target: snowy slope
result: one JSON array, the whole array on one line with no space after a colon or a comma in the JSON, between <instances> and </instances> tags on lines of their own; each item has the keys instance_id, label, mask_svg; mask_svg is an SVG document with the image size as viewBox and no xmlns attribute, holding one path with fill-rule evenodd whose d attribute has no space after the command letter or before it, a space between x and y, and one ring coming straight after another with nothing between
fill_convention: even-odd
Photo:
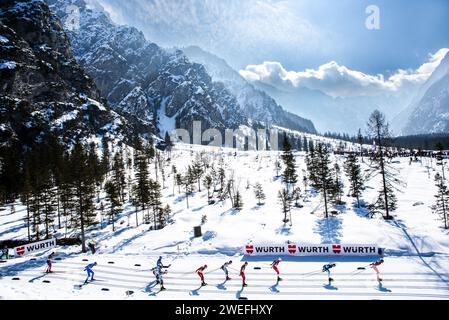
<instances>
[{"instance_id":1,"label":"snowy slope","mask_svg":"<svg viewBox=\"0 0 449 320\"><path fill-rule=\"evenodd\" d=\"M114 233L111 226L102 228L98 225L90 230L87 238L96 240L99 247L99 255L79 254L79 247L57 248L62 260L55 262L54 270L62 272L43 276L45 254L32 261L24 257L0 265L2 287L0 294L3 298L47 298L144 299L148 298L171 299L233 299L244 296L254 299L380 299L449 299L449 249L448 234L430 208L433 204L435 164L427 160L409 163L408 158L396 159L392 165L400 170L400 177L405 183L398 194L399 206L393 221L386 221L379 217L367 218L364 211L353 208L353 199L344 196L347 205L338 207L339 214L326 220L323 215L321 196L308 190L310 202L303 202L304 208L292 208L292 226L283 224L281 210L276 196L281 187L281 179L275 177L274 162L280 155L274 151L237 151L229 149L178 144L172 152L172 161L182 173L200 151L207 151L203 156L216 163L223 157L228 175L233 172L243 199L243 209L239 212L233 210L229 200L209 205L204 187L189 198L189 209L183 194L173 187L172 175L166 176L163 201L172 207L172 222L162 230L148 231L149 226L144 224L136 228L134 208L129 205L125 206ZM367 265L374 257L333 258L336 263L333 286L326 286L326 275L320 272L321 266L329 261L330 257L289 257L280 265L285 281L276 286L273 271L266 268L273 257L244 257L241 252L242 246L250 241L261 240L283 242L288 240L311 243L342 243L377 244L386 249L385 264L380 267L385 279L381 286L377 284L373 271L368 269L356 275L357 267ZM0 240L26 238L26 231L23 221L25 211L23 206L15 204L16 214L10 214L10 206L0 212ZM249 260L248 281L249 287L241 291L238 273L231 271L232 282L222 283L222 270L216 270L225 260L234 260L233 268L239 269L242 260ZM159 294L150 270L160 254L172 265L165 279L167 291ZM78 291L72 286L83 281L83 258L98 261L97 275L98 280ZM199 281L193 271L204 263L208 263L210 272L205 274L211 285L198 290ZM251 185L260 181L268 198L262 206L257 205L252 188L246 189L247 182ZM362 197L366 201L371 203L379 186L378 179L369 181ZM193 227L199 225L204 214L208 219L202 227L203 237L193 238ZM296 151L295 155L301 180L305 153ZM343 158L337 155L336 160L342 165ZM125 294L128 290L135 291L130 297ZM369 163L366 159L363 168L367 170ZM254 270L253 266L262 266L262 270ZM171 164L167 164L166 173L170 172ZM336 147L339 142L330 140ZM107 287L111 291L100 291ZM143 221L139 212L138 220Z\"/></svg>"}]
</instances>

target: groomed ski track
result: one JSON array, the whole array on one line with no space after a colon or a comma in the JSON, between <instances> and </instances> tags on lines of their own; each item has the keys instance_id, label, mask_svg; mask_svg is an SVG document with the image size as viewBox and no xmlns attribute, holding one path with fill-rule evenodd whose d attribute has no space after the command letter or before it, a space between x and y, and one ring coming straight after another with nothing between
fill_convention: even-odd
<instances>
[{"instance_id":1,"label":"groomed ski track","mask_svg":"<svg viewBox=\"0 0 449 320\"><path fill-rule=\"evenodd\" d=\"M136 256L129 261L122 258L115 259L111 256L104 257L100 256L89 257L88 261L83 261L82 257L66 258L55 262L53 268L55 272L50 274L43 273L45 266L25 268L21 271L13 272L4 270L14 270L4 264L0 268L2 284L13 283L16 287L19 283L22 290L30 289L39 292L38 299L55 292L58 300L57 292L61 292L60 299L69 294L76 300L95 296L95 299L213 299L234 300L242 298L253 299L302 299L410 299L414 300L429 299L449 299L449 273L436 273L422 269L418 271L390 272L386 271L381 273L383 281L379 284L372 269L357 270L357 266L366 264L353 262L340 263L346 270L333 272L332 277L336 280L329 286L326 275L316 268L319 264L306 264L299 262L282 262L281 267L281 275L283 280L276 284L276 274L268 267L267 262L251 262L246 272L248 287L242 289L241 280L237 271L241 261L236 262L230 271L231 281L224 282L223 270L217 269L219 265L213 264L205 275L207 286L199 287L200 280L193 270L184 269L185 261L173 259L173 265L164 276L164 284L167 290L160 292L150 269L154 259L139 258L143 263L139 266L135 265ZM96 280L79 289L74 287L84 282L87 273L83 271L84 266L94 260L100 263L94 268ZM257 271L254 267L261 267ZM303 272L297 272L306 268Z\"/></svg>"}]
</instances>

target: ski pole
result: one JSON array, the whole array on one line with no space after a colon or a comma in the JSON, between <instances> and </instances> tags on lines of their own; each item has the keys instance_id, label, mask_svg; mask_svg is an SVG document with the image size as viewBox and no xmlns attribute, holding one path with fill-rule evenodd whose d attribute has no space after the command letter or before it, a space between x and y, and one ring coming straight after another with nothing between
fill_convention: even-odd
<instances>
[{"instance_id":1,"label":"ski pole","mask_svg":"<svg viewBox=\"0 0 449 320\"><path fill-rule=\"evenodd\" d=\"M253 268L257 270L260 269L271 269L271 267L260 267L257 266Z\"/></svg>"},{"instance_id":2,"label":"ski pole","mask_svg":"<svg viewBox=\"0 0 449 320\"><path fill-rule=\"evenodd\" d=\"M364 272L365 270L366 272L366 267L370 265L367 265L363 267L358 267L357 270L356 270L352 272L351 271L351 276L353 276Z\"/></svg>"},{"instance_id":3,"label":"ski pole","mask_svg":"<svg viewBox=\"0 0 449 320\"><path fill-rule=\"evenodd\" d=\"M370 266L372 264L370 264L360 267L357 268L357 269L350 273L358 272L356 271L362 270L366 270L366 267Z\"/></svg>"},{"instance_id":4,"label":"ski pole","mask_svg":"<svg viewBox=\"0 0 449 320\"><path fill-rule=\"evenodd\" d=\"M211 273L220 269L220 266L219 268L213 269L206 272L203 273L207 273L205 274L210 273Z\"/></svg>"},{"instance_id":5,"label":"ski pole","mask_svg":"<svg viewBox=\"0 0 449 320\"><path fill-rule=\"evenodd\" d=\"M303 275L304 279L305 278L312 275L322 272L322 270L317 270L319 271L314 271L304 274Z\"/></svg>"}]
</instances>

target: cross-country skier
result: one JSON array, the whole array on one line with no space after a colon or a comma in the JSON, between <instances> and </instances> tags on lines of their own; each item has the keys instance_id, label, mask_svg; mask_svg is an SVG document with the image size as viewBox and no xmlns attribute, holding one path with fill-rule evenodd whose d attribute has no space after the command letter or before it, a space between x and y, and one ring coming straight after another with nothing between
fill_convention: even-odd
<instances>
[{"instance_id":1,"label":"cross-country skier","mask_svg":"<svg viewBox=\"0 0 449 320\"><path fill-rule=\"evenodd\" d=\"M328 274L328 276L329 282L334 281L332 277L331 279L330 269L336 266L336 264L334 263L330 263L325 265L324 264L322 271L323 272L327 272Z\"/></svg>"},{"instance_id":2,"label":"cross-country skier","mask_svg":"<svg viewBox=\"0 0 449 320\"><path fill-rule=\"evenodd\" d=\"M382 281L382 278L380 278L380 273L377 267L377 266L381 265L384 261L385 260L381 259L377 261L370 264L371 268L376 272L377 278L377 279L379 282Z\"/></svg>"},{"instance_id":3,"label":"cross-country skier","mask_svg":"<svg viewBox=\"0 0 449 320\"><path fill-rule=\"evenodd\" d=\"M47 264L47 268L45 272L48 273L52 273L52 261L53 257L55 254L55 252L52 252L48 257L46 262Z\"/></svg>"},{"instance_id":4,"label":"cross-country skier","mask_svg":"<svg viewBox=\"0 0 449 320\"><path fill-rule=\"evenodd\" d=\"M93 267L97 265L97 262L94 262L94 263L87 265L84 269L84 271L87 271L87 277L84 283L86 284L88 281L90 275L91 277L91 281L95 280L94 279L94 273L92 269Z\"/></svg>"},{"instance_id":5,"label":"cross-country skier","mask_svg":"<svg viewBox=\"0 0 449 320\"><path fill-rule=\"evenodd\" d=\"M232 265L232 260L229 261L224 263L221 267L221 268L224 272L226 276L226 281L231 280L231 279L228 275L228 271L227 267L228 268L231 263Z\"/></svg>"},{"instance_id":6,"label":"cross-country skier","mask_svg":"<svg viewBox=\"0 0 449 320\"><path fill-rule=\"evenodd\" d=\"M205 284L204 277L203 273L204 271L207 267L206 263L205 265L199 268L195 271L199 276L201 280L202 281L201 286L204 286L208 284L206 282Z\"/></svg>"},{"instance_id":7,"label":"cross-country skier","mask_svg":"<svg viewBox=\"0 0 449 320\"><path fill-rule=\"evenodd\" d=\"M158 268L159 273L163 273L162 268L168 268L172 265L171 264L167 266L163 265L162 260L162 256L159 256L159 257L156 264L156 268Z\"/></svg>"},{"instance_id":8,"label":"cross-country skier","mask_svg":"<svg viewBox=\"0 0 449 320\"><path fill-rule=\"evenodd\" d=\"M7 246L5 245L3 249L2 248L2 253L0 257L0 259L3 259L5 257L7 259L9 259L9 250Z\"/></svg>"},{"instance_id":9,"label":"cross-country skier","mask_svg":"<svg viewBox=\"0 0 449 320\"><path fill-rule=\"evenodd\" d=\"M240 275L242 278L243 283L242 286L245 287L247 286L246 282L245 269L248 264L247 260L242 266L240 270Z\"/></svg>"},{"instance_id":10,"label":"cross-country skier","mask_svg":"<svg viewBox=\"0 0 449 320\"><path fill-rule=\"evenodd\" d=\"M277 258L279 259L274 260L271 264L272 269L276 272L277 276L277 281L281 281L282 280L279 275L280 275L280 273L278 269L278 267L279 263L283 260L281 258Z\"/></svg>"},{"instance_id":11,"label":"cross-country skier","mask_svg":"<svg viewBox=\"0 0 449 320\"><path fill-rule=\"evenodd\" d=\"M156 279L156 283L161 285L160 290L166 290L166 289L163 284L163 282L162 273L166 273L167 272L160 272L160 269L158 268L154 268L152 269L154 276L155 274Z\"/></svg>"}]
</instances>

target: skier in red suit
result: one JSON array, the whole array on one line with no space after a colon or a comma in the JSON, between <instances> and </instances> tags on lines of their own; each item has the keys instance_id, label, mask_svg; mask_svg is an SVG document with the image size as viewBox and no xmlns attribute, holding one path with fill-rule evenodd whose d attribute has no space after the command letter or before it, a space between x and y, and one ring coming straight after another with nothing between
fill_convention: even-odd
<instances>
[{"instance_id":1,"label":"skier in red suit","mask_svg":"<svg viewBox=\"0 0 449 320\"><path fill-rule=\"evenodd\" d=\"M274 260L271 264L272 269L276 272L277 276L277 281L281 281L282 280L279 275L280 275L280 273L278 269L278 267L279 263L283 260L281 258L277 258L279 259Z\"/></svg>"},{"instance_id":2,"label":"skier in red suit","mask_svg":"<svg viewBox=\"0 0 449 320\"><path fill-rule=\"evenodd\" d=\"M199 276L202 282L201 281L201 286L204 286L208 284L206 282L205 284L204 277L203 273L204 271L207 267L207 265L205 265L199 268L195 271Z\"/></svg>"},{"instance_id":3,"label":"skier in red suit","mask_svg":"<svg viewBox=\"0 0 449 320\"><path fill-rule=\"evenodd\" d=\"M245 262L242 266L240 270L240 276L241 276L243 281L243 285L241 286L245 287L247 286L246 282L245 269L248 264L248 262Z\"/></svg>"},{"instance_id":4,"label":"skier in red suit","mask_svg":"<svg viewBox=\"0 0 449 320\"><path fill-rule=\"evenodd\" d=\"M370 264L371 268L376 272L377 278L377 279L379 282L382 281L382 278L380 278L380 273L377 267L383 263L384 261L385 260L381 259L378 261L374 262Z\"/></svg>"}]
</instances>

